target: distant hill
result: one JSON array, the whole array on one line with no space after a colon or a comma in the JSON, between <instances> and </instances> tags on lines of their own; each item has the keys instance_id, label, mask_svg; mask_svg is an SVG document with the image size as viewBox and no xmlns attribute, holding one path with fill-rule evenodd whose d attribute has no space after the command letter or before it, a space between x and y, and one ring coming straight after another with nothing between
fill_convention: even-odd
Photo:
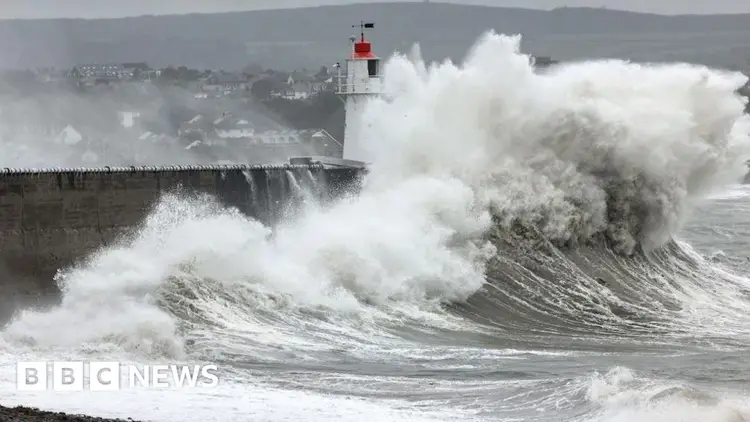
<instances>
[{"instance_id":1,"label":"distant hill","mask_svg":"<svg viewBox=\"0 0 750 422\"><path fill-rule=\"evenodd\" d=\"M380 56L386 56L395 50L407 51L415 41L420 43L425 56L432 60L448 57L460 60L477 37L488 29L511 34L524 34L524 50L530 54L545 55L564 60L606 57L626 58L641 61L687 61L725 67L744 68L750 56L750 15L666 16L587 8L565 8L549 11L433 3L380 3L205 15L151 16L118 19L86 20L63 19L52 20L0 21L0 67L70 66L84 62L146 61L153 66L180 65L202 68L239 69L251 63L284 69L307 67L313 69L342 59L349 49L348 37L355 32L350 26L363 19L376 22L375 32L370 35Z\"/></svg>"}]
</instances>

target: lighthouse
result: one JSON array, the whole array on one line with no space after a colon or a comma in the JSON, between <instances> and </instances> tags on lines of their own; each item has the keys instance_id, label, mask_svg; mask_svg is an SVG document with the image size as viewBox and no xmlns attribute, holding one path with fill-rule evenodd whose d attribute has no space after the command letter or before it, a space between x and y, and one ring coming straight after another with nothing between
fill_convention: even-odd
<instances>
[{"instance_id":1,"label":"lighthouse","mask_svg":"<svg viewBox=\"0 0 750 422\"><path fill-rule=\"evenodd\" d=\"M344 160L356 161L365 164L369 163L370 159L362 141L361 133L362 115L365 103L370 99L379 95L381 89L380 66L380 59L373 53L371 43L365 39L364 33L366 29L374 29L374 23L361 23L352 27L360 26L360 38L352 37L352 48L350 56L346 61L345 75L341 75L342 70L339 65L339 74L337 92L345 102L345 125L343 155Z\"/></svg>"},{"instance_id":2,"label":"lighthouse","mask_svg":"<svg viewBox=\"0 0 750 422\"><path fill-rule=\"evenodd\" d=\"M359 37L351 36L350 41L352 45L350 55L346 62L345 70L338 62L333 66L338 69L336 92L345 104L345 126L342 157L320 156L303 156L289 157L289 163L302 165L315 164L321 164L327 167L338 167L361 168L366 167L371 161L367 150L363 145L363 140L360 135L365 104L369 99L379 96L381 91L380 59L373 53L371 43L365 39L364 33L366 29L374 29L374 23L361 23L352 27L361 29Z\"/></svg>"}]
</instances>

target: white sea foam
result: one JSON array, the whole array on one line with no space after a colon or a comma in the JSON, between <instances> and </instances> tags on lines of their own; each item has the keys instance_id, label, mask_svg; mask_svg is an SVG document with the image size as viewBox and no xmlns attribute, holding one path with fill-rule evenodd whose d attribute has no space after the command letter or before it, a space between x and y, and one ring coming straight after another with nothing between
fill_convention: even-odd
<instances>
[{"instance_id":1,"label":"white sea foam","mask_svg":"<svg viewBox=\"0 0 750 422\"><path fill-rule=\"evenodd\" d=\"M750 420L750 398L734 395L725 395L721 398L715 394L701 390L679 382L668 382L649 379L628 368L616 367L604 374L595 376L592 380L587 390L589 400L600 405L602 410L598 415L588 420L598 422L661 421L672 422L742 422Z\"/></svg>"}]
</instances>

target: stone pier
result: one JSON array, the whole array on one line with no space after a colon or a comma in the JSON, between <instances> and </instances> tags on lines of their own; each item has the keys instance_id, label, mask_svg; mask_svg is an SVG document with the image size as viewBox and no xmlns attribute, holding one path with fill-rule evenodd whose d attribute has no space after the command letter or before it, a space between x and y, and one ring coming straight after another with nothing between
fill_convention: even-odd
<instances>
[{"instance_id":1,"label":"stone pier","mask_svg":"<svg viewBox=\"0 0 750 422\"><path fill-rule=\"evenodd\" d=\"M319 164L297 165L230 166L123 167L84 169L0 169L0 317L19 304L35 303L35 298L60 295L52 278L57 270L72 265L139 224L163 194L179 187L184 191L201 192L215 195L221 202L271 226L279 219L284 208L300 200L299 189L308 191L322 201L331 200L348 191L357 189L362 170L344 167L325 167Z\"/></svg>"}]
</instances>

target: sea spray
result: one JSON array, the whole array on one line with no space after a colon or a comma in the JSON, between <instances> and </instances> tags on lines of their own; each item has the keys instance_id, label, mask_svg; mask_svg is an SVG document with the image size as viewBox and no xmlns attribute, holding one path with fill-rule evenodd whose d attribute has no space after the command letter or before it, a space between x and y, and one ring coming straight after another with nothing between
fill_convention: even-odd
<instances>
[{"instance_id":1,"label":"sea spray","mask_svg":"<svg viewBox=\"0 0 750 422\"><path fill-rule=\"evenodd\" d=\"M367 105L365 140L373 155L373 164L361 194L325 208L315 207L271 230L232 211L210 203L168 196L156 208L135 240L101 252L84 268L68 271L64 277L67 286L61 307L48 313L25 312L3 334L30 337L41 343L70 345L115 338L119 344L135 345L144 332L162 335L176 329L169 317L182 302L170 289L177 288L196 296L206 282L234 299L248 301L252 295L275 298L256 305L368 314L371 310L413 307L433 309L447 303L464 301L484 285L486 264L496 251L486 237L491 227L497 233L534 234L569 247L604 236L623 252L632 253L639 244L656 248L674 232L693 201L734 172L748 143L743 101L734 91L746 81L742 75L686 65L647 66L617 61L577 63L538 75L526 55L519 53L520 38L488 34L481 38L463 65L447 62L429 66L420 59L397 55L385 65L385 96ZM129 312L160 314L152 318L130 318ZM184 303L211 305L209 297ZM152 298L170 296L169 307ZM106 324L109 317L121 323Z\"/></svg>"},{"instance_id":2,"label":"sea spray","mask_svg":"<svg viewBox=\"0 0 750 422\"><path fill-rule=\"evenodd\" d=\"M395 180L423 174L436 178L456 177L491 203L499 223L508 229L517 224L528 230L535 229L559 243L584 242L599 234L607 237L625 252L632 252L638 244L654 249L668 240L684 220L693 202L717 187L735 179L745 170L741 163L749 152L750 121L743 113L746 100L735 92L748 80L741 74L682 64L646 65L614 60L568 64L543 73L535 73L528 57L519 52L520 38L487 33L460 66L450 62L428 65L413 52L411 59L397 55L384 68L384 97L371 102L363 117L369 130L365 135L373 160L371 185L391 186Z\"/></svg>"}]
</instances>

